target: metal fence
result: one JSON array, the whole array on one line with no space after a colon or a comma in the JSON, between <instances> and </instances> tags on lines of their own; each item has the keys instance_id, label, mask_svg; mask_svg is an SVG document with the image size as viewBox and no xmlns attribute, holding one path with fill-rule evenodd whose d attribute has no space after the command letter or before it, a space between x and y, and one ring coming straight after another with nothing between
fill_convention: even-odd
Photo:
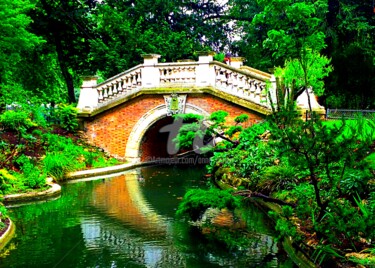
<instances>
[{"instance_id":1,"label":"metal fence","mask_svg":"<svg viewBox=\"0 0 375 268\"><path fill-rule=\"evenodd\" d=\"M326 112L326 119L354 119L359 117L370 118L375 118L375 110L364 110L344 109L328 109L327 107Z\"/></svg>"}]
</instances>

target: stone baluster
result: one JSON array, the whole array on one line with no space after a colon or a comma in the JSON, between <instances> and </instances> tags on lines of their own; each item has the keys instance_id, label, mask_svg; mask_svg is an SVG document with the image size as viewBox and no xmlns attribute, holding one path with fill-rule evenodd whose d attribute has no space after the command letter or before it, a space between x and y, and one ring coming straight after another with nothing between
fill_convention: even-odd
<instances>
[{"instance_id":1,"label":"stone baluster","mask_svg":"<svg viewBox=\"0 0 375 268\"><path fill-rule=\"evenodd\" d=\"M113 94L115 97L118 93L118 85L120 81L121 80L116 80L114 85L113 86Z\"/></svg>"},{"instance_id":2,"label":"stone baluster","mask_svg":"<svg viewBox=\"0 0 375 268\"><path fill-rule=\"evenodd\" d=\"M267 102L267 98L266 85L265 83L261 83L260 88L261 92L260 99L261 103L266 104Z\"/></svg>"},{"instance_id":3,"label":"stone baluster","mask_svg":"<svg viewBox=\"0 0 375 268\"><path fill-rule=\"evenodd\" d=\"M245 86L244 77L243 75L239 75L238 80L238 86L239 90L243 91L244 96L245 94Z\"/></svg>"},{"instance_id":4,"label":"stone baluster","mask_svg":"<svg viewBox=\"0 0 375 268\"><path fill-rule=\"evenodd\" d=\"M125 91L125 82L124 78L121 78L121 80L119 84L118 90L122 95Z\"/></svg>"},{"instance_id":5,"label":"stone baluster","mask_svg":"<svg viewBox=\"0 0 375 268\"><path fill-rule=\"evenodd\" d=\"M237 73L233 73L232 80L233 91L238 93L238 95L241 95L243 92L240 91L238 87L238 75Z\"/></svg>"},{"instance_id":6,"label":"stone baluster","mask_svg":"<svg viewBox=\"0 0 375 268\"><path fill-rule=\"evenodd\" d=\"M131 90L132 88L132 78L129 74L126 78L126 82L127 80L126 85L127 90Z\"/></svg>"},{"instance_id":7,"label":"stone baluster","mask_svg":"<svg viewBox=\"0 0 375 268\"><path fill-rule=\"evenodd\" d=\"M137 84L137 79L136 75L132 74L131 76L132 78L131 79L132 83L131 81L132 86L131 87L132 89L136 88Z\"/></svg>"},{"instance_id":8,"label":"stone baluster","mask_svg":"<svg viewBox=\"0 0 375 268\"><path fill-rule=\"evenodd\" d=\"M256 81L255 80L251 80L250 83L250 97L255 99L256 85L255 86Z\"/></svg>"},{"instance_id":9,"label":"stone baluster","mask_svg":"<svg viewBox=\"0 0 375 268\"><path fill-rule=\"evenodd\" d=\"M261 96L260 82L256 81L258 82L255 82L256 89L255 94L255 95L254 99L256 103L260 103L260 94Z\"/></svg>"},{"instance_id":10,"label":"stone baluster","mask_svg":"<svg viewBox=\"0 0 375 268\"><path fill-rule=\"evenodd\" d=\"M225 87L226 81L226 77L225 70L221 70L220 73L219 78L220 76L220 86L221 88L225 88L226 86Z\"/></svg>"},{"instance_id":11,"label":"stone baluster","mask_svg":"<svg viewBox=\"0 0 375 268\"><path fill-rule=\"evenodd\" d=\"M104 98L103 97L103 87L99 87L97 91L98 91L98 102L101 103L102 102Z\"/></svg>"},{"instance_id":12,"label":"stone baluster","mask_svg":"<svg viewBox=\"0 0 375 268\"><path fill-rule=\"evenodd\" d=\"M165 68L161 68L159 69L160 75L160 81L161 83L165 83L166 81L165 70L166 72Z\"/></svg>"},{"instance_id":13,"label":"stone baluster","mask_svg":"<svg viewBox=\"0 0 375 268\"><path fill-rule=\"evenodd\" d=\"M108 95L107 90L108 92L108 86L105 86L103 89L103 100L104 102L107 98L108 100Z\"/></svg>"},{"instance_id":14,"label":"stone baluster","mask_svg":"<svg viewBox=\"0 0 375 268\"><path fill-rule=\"evenodd\" d=\"M186 83L187 81L187 68L185 67L181 67L180 70L181 70L180 79L182 83Z\"/></svg>"},{"instance_id":15,"label":"stone baluster","mask_svg":"<svg viewBox=\"0 0 375 268\"><path fill-rule=\"evenodd\" d=\"M192 82L196 82L196 68L194 67L190 67L189 69L190 77L190 81Z\"/></svg>"},{"instance_id":16,"label":"stone baluster","mask_svg":"<svg viewBox=\"0 0 375 268\"><path fill-rule=\"evenodd\" d=\"M236 93L233 90L233 73L232 71L228 71L227 74L228 75L227 82L227 87L229 91L232 91L232 93Z\"/></svg>"},{"instance_id":17,"label":"stone baluster","mask_svg":"<svg viewBox=\"0 0 375 268\"><path fill-rule=\"evenodd\" d=\"M142 82L141 71L137 71L136 74L137 72L137 86L140 87L142 86Z\"/></svg>"},{"instance_id":18,"label":"stone baluster","mask_svg":"<svg viewBox=\"0 0 375 268\"><path fill-rule=\"evenodd\" d=\"M115 83L111 82L108 87L108 97L109 99L113 98L113 88L114 84Z\"/></svg>"}]
</instances>

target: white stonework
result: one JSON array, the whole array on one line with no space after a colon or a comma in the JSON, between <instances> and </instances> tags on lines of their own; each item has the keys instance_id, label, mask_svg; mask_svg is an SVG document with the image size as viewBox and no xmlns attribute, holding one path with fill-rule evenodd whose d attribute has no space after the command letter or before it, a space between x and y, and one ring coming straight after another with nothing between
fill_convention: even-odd
<instances>
[{"instance_id":1,"label":"white stonework","mask_svg":"<svg viewBox=\"0 0 375 268\"><path fill-rule=\"evenodd\" d=\"M297 107L302 110L310 110L309 106L308 95L309 94L310 101L312 110L317 112L321 111L325 111L325 110L324 106L322 106L317 102L316 97L312 90L310 89L306 90L297 98Z\"/></svg>"}]
</instances>

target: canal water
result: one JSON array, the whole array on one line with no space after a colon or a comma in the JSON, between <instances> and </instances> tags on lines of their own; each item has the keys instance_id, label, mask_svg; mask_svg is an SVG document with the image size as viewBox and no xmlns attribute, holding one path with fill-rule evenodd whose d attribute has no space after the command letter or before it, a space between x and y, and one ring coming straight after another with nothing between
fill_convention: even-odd
<instances>
[{"instance_id":1,"label":"canal water","mask_svg":"<svg viewBox=\"0 0 375 268\"><path fill-rule=\"evenodd\" d=\"M110 177L64 184L61 199L8 209L16 225L16 235L0 254L0 268L11 267L101 267L241 267L293 267L292 263L278 247L271 229L267 224L269 219L255 207L248 210L245 216L248 226L245 238L251 241L250 246L228 249L224 245L202 235L196 228L181 220L175 218L175 212L182 197L189 188L206 187L203 167L154 166L136 169Z\"/></svg>"}]
</instances>

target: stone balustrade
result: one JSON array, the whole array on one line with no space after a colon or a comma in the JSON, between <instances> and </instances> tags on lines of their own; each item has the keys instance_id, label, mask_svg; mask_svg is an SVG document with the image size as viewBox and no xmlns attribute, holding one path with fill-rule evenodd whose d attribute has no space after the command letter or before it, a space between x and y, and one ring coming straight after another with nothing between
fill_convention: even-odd
<instances>
[{"instance_id":1,"label":"stone balustrade","mask_svg":"<svg viewBox=\"0 0 375 268\"><path fill-rule=\"evenodd\" d=\"M245 99L252 101L258 104L262 104L267 105L266 82L260 78L256 78L243 72L234 70L226 66L220 64L214 64L215 76L215 87L228 93L239 97Z\"/></svg>"},{"instance_id":2,"label":"stone balustrade","mask_svg":"<svg viewBox=\"0 0 375 268\"><path fill-rule=\"evenodd\" d=\"M123 73L121 75L108 80L96 86L98 93L98 103L104 103L109 100L116 98L119 95L124 95L132 93L142 88L142 66L137 66L137 67Z\"/></svg>"},{"instance_id":3,"label":"stone balustrade","mask_svg":"<svg viewBox=\"0 0 375 268\"><path fill-rule=\"evenodd\" d=\"M243 63L243 58L238 57L233 63L233 66L218 62L213 60L213 54L207 52L199 54L199 61L194 61L188 60L186 61L173 63L159 63L158 59L161 55L153 54L142 55L144 58L144 63L134 67L99 84L96 84L97 77L84 77L78 104L80 111L89 113L97 109L127 96L138 93L144 89L149 93L153 89L173 87L174 88L205 88L210 87L222 92L253 102L258 105L268 108L270 107L266 92L266 81L274 82L274 77L269 74L261 72L251 68L244 68ZM274 90L271 86L271 91Z\"/></svg>"},{"instance_id":4,"label":"stone balustrade","mask_svg":"<svg viewBox=\"0 0 375 268\"><path fill-rule=\"evenodd\" d=\"M191 85L195 85L196 79L196 69L197 63L193 63L187 62L188 63L180 62L181 63L167 64L160 64L155 68L158 68L160 73L160 86L162 87L170 85L175 87L176 85L187 86Z\"/></svg>"}]
</instances>

